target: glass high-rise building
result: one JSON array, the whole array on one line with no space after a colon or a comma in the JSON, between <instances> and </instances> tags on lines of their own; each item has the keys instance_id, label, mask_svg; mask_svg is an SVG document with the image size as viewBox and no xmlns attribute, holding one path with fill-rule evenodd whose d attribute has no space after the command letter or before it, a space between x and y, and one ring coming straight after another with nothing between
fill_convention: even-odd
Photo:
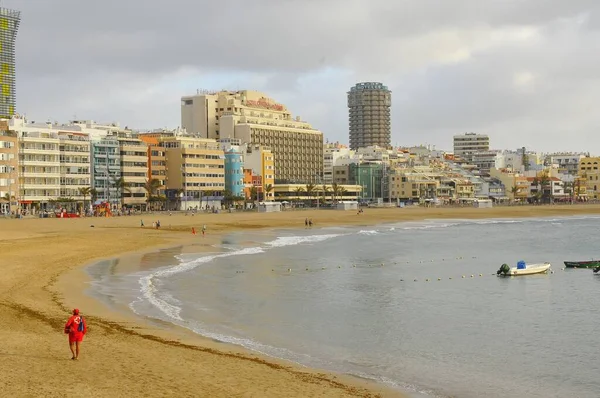
<instances>
[{"instance_id":1,"label":"glass high-rise building","mask_svg":"<svg viewBox=\"0 0 600 398\"><path fill-rule=\"evenodd\" d=\"M5 8L0 8L0 85L1 89L0 102L0 118L9 118L15 114L16 102L16 86L15 63L15 42L20 21L20 12L18 11Z\"/></svg>"},{"instance_id":2,"label":"glass high-rise building","mask_svg":"<svg viewBox=\"0 0 600 398\"><path fill-rule=\"evenodd\" d=\"M391 122L390 118L391 98L391 92L383 83L372 82L357 83L348 93L349 123L349 128L350 148L353 150L364 147L376 145L386 148L390 147L391 143Z\"/></svg>"}]
</instances>

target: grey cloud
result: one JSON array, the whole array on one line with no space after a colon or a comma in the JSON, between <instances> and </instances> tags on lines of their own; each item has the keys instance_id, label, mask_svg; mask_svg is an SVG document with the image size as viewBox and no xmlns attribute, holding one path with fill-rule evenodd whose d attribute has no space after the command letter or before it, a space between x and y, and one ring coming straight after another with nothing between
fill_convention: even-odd
<instances>
[{"instance_id":1,"label":"grey cloud","mask_svg":"<svg viewBox=\"0 0 600 398\"><path fill-rule=\"evenodd\" d=\"M393 89L393 138L398 143L437 142L448 147L451 135L459 131L487 131L496 135L498 145L516 146L516 142L528 142L543 149L559 149L563 144L559 132L570 131L568 145L592 146L600 153L600 141L593 134L600 122L590 105L600 101L597 48L600 4L593 0L564 0L494 1L466 0L444 1L334 0L172 1L137 0L96 2L68 0L38 1L5 0L2 6L21 9L23 19L17 42L18 76L18 109L43 118L69 119L73 116L118 121L143 128L179 124L179 96L193 92L197 86L184 87L165 84L186 69L199 80L214 73L229 74L237 87L264 90L327 134L331 140L347 140L346 90L357 81L381 80ZM341 71L335 78L309 80L326 69ZM553 140L535 141L542 133Z\"/></svg>"}]
</instances>

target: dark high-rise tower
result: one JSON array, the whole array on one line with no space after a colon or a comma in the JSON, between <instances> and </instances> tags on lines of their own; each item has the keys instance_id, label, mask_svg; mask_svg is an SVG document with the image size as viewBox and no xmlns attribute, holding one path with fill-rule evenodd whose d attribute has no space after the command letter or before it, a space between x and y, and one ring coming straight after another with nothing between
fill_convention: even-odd
<instances>
[{"instance_id":1,"label":"dark high-rise tower","mask_svg":"<svg viewBox=\"0 0 600 398\"><path fill-rule=\"evenodd\" d=\"M20 20L20 12L5 8L0 8L0 86L1 90L0 97L0 118L10 118L15 112L16 103L15 52L15 42Z\"/></svg>"},{"instance_id":2,"label":"dark high-rise tower","mask_svg":"<svg viewBox=\"0 0 600 398\"><path fill-rule=\"evenodd\" d=\"M391 96L391 92L383 83L371 82L357 83L348 93L349 121L349 127L350 149L355 150L362 147L366 147L376 145L386 148L390 147L391 143L391 122L390 118Z\"/></svg>"}]
</instances>

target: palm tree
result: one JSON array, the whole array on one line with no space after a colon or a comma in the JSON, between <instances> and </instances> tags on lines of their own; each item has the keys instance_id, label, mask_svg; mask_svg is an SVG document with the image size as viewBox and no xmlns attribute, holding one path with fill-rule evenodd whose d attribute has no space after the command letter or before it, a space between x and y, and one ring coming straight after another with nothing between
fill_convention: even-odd
<instances>
[{"instance_id":1,"label":"palm tree","mask_svg":"<svg viewBox=\"0 0 600 398\"><path fill-rule=\"evenodd\" d=\"M323 203L325 203L327 194L330 192L330 188L325 184L322 185L323 197Z\"/></svg>"},{"instance_id":2,"label":"palm tree","mask_svg":"<svg viewBox=\"0 0 600 398\"><path fill-rule=\"evenodd\" d=\"M98 192L95 188L91 188L89 192L90 198L93 204L94 203L95 203L98 198Z\"/></svg>"},{"instance_id":3,"label":"palm tree","mask_svg":"<svg viewBox=\"0 0 600 398\"><path fill-rule=\"evenodd\" d=\"M271 195L268 195L272 192L274 188L272 184L268 184L268 185L264 187L265 197L264 201L265 199Z\"/></svg>"},{"instance_id":4,"label":"palm tree","mask_svg":"<svg viewBox=\"0 0 600 398\"><path fill-rule=\"evenodd\" d=\"M258 189L255 185L251 186L249 190L249 194L250 198L249 198L252 203L254 203L254 202L257 197L258 191Z\"/></svg>"},{"instance_id":5,"label":"palm tree","mask_svg":"<svg viewBox=\"0 0 600 398\"><path fill-rule=\"evenodd\" d=\"M516 196L519 192L520 191L518 187L516 185L511 188L511 192L513 195L513 200L516 200L517 199Z\"/></svg>"},{"instance_id":6,"label":"palm tree","mask_svg":"<svg viewBox=\"0 0 600 398\"><path fill-rule=\"evenodd\" d=\"M345 188L341 187L340 186L339 195L342 199L342 201L345 196L348 196L349 192ZM358 192L357 194L357 200L358 198Z\"/></svg>"},{"instance_id":7,"label":"palm tree","mask_svg":"<svg viewBox=\"0 0 600 398\"><path fill-rule=\"evenodd\" d=\"M545 171L540 178L541 193L542 193L541 197L544 201L546 198L549 202L552 197L552 184L548 175Z\"/></svg>"},{"instance_id":8,"label":"palm tree","mask_svg":"<svg viewBox=\"0 0 600 398\"><path fill-rule=\"evenodd\" d=\"M316 187L314 184L310 183L308 184L307 184L305 188L305 189L310 202L315 191Z\"/></svg>"},{"instance_id":9,"label":"palm tree","mask_svg":"<svg viewBox=\"0 0 600 398\"><path fill-rule=\"evenodd\" d=\"M304 188L302 187L297 187L294 192L295 192L296 196L296 202L298 202L300 201L300 197L303 192L304 192Z\"/></svg>"},{"instance_id":10,"label":"palm tree","mask_svg":"<svg viewBox=\"0 0 600 398\"><path fill-rule=\"evenodd\" d=\"M87 213L86 208L86 200L88 195L90 195L92 188L90 187L82 187L78 189L79 193L83 196L83 208L84 213Z\"/></svg>"},{"instance_id":11,"label":"palm tree","mask_svg":"<svg viewBox=\"0 0 600 398\"><path fill-rule=\"evenodd\" d=\"M127 182L124 178L125 177L114 178L113 176L113 183L117 191L117 194L120 199L121 203L121 208L125 207L124 206L124 193L126 192L131 193L131 183Z\"/></svg>"},{"instance_id":12,"label":"palm tree","mask_svg":"<svg viewBox=\"0 0 600 398\"><path fill-rule=\"evenodd\" d=\"M332 202L335 204L337 201L337 196L339 196L340 191L341 187L336 183L334 182L332 185L332 190L331 188L332 196Z\"/></svg>"},{"instance_id":13,"label":"palm tree","mask_svg":"<svg viewBox=\"0 0 600 398\"><path fill-rule=\"evenodd\" d=\"M155 201L159 187L162 185L159 179L152 178L148 180L147 180L144 187L147 192L148 195L146 201L147 199L147 208L149 208L151 202Z\"/></svg>"}]
</instances>

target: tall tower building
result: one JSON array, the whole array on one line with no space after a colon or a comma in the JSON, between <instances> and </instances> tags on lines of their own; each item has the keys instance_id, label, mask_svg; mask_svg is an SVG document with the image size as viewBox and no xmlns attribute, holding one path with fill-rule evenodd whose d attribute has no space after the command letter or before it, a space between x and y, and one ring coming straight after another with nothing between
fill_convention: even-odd
<instances>
[{"instance_id":1,"label":"tall tower building","mask_svg":"<svg viewBox=\"0 0 600 398\"><path fill-rule=\"evenodd\" d=\"M383 83L371 82L357 83L348 93L350 149L355 150L362 147L366 147L376 145L386 148L390 147L391 143L391 122L390 118L391 96L391 92Z\"/></svg>"},{"instance_id":2,"label":"tall tower building","mask_svg":"<svg viewBox=\"0 0 600 398\"><path fill-rule=\"evenodd\" d=\"M9 118L15 114L16 99L15 74L15 41L20 21L20 12L5 8L0 8L0 83L2 91L0 98L0 118Z\"/></svg>"}]
</instances>

